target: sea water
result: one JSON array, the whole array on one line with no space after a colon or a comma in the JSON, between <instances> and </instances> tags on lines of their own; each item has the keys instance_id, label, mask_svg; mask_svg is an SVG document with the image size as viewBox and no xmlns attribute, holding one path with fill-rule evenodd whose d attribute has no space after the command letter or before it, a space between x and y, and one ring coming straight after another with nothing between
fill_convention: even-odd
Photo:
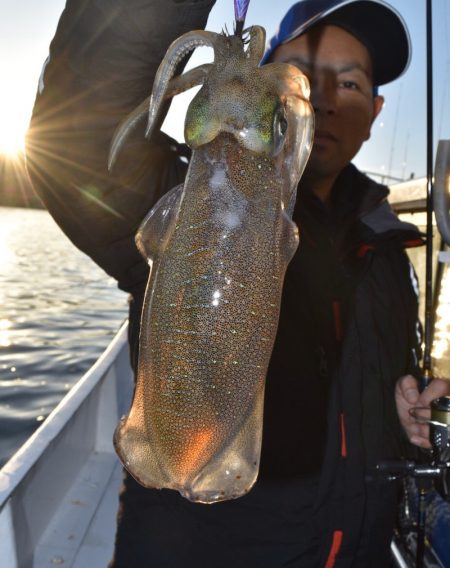
<instances>
[{"instance_id":1,"label":"sea water","mask_svg":"<svg viewBox=\"0 0 450 568\"><path fill-rule=\"evenodd\" d=\"M61 399L101 354L127 316L127 295L118 289L115 281L109 277L88 257L75 248L46 211L0 207L0 468L44 420Z\"/></svg>"}]
</instances>

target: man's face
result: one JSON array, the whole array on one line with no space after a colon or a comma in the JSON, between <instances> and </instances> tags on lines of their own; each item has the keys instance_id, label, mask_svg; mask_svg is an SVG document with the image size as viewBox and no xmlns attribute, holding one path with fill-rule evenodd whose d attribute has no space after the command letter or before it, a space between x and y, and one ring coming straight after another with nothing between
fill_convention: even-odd
<instances>
[{"instance_id":1,"label":"man's face","mask_svg":"<svg viewBox=\"0 0 450 568\"><path fill-rule=\"evenodd\" d=\"M309 79L311 87L311 103L315 112L315 132L313 148L305 173L311 179L334 177L349 163L359 150L363 142L369 138L371 126L383 103L383 97L373 97L372 68L371 60L367 48L352 35L341 28L333 25L325 25L313 28L299 37L284 45L278 47L270 60L276 62L288 62L300 68Z\"/></svg>"}]
</instances>

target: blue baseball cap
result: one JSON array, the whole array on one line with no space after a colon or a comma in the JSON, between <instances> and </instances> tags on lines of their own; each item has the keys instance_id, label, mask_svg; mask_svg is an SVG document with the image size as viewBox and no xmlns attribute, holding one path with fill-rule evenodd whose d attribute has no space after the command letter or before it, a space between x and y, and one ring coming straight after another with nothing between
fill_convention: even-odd
<instances>
[{"instance_id":1,"label":"blue baseball cap","mask_svg":"<svg viewBox=\"0 0 450 568\"><path fill-rule=\"evenodd\" d=\"M381 0L301 0L292 6L281 21L278 31L271 39L262 60L261 64L267 63L270 57L277 47L294 39L315 25L331 24L341 27L353 35L367 47L372 60L374 85L379 86L390 82L402 75L408 67L411 59L411 42L407 27L401 15L391 6Z\"/></svg>"}]
</instances>

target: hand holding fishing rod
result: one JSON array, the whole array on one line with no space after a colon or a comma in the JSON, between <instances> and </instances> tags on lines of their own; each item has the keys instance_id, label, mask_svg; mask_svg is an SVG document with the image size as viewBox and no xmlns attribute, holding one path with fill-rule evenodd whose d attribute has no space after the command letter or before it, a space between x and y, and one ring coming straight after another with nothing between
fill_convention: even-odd
<instances>
[{"instance_id":1,"label":"hand holding fishing rod","mask_svg":"<svg viewBox=\"0 0 450 568\"><path fill-rule=\"evenodd\" d=\"M386 476L392 479L414 478L418 491L418 515L416 529L417 536L416 545L416 568L423 568L425 560L427 496L433 486L443 498L450 501L450 381L438 378L432 378L431 370L427 369L425 360L423 377L419 381L411 375L401 377L396 385L395 396L399 418L407 436L411 443L432 452L416 462L412 461L384 462L377 465L377 475Z\"/></svg>"},{"instance_id":2,"label":"hand holding fishing rod","mask_svg":"<svg viewBox=\"0 0 450 568\"><path fill-rule=\"evenodd\" d=\"M397 382L395 393L395 397L400 421L410 442L413 444L425 449L431 449L430 434L430 429L428 423L424 420L418 421L413 409L420 408L426 410L430 413L434 401L450 394L450 384L447 380L436 378L432 381L426 389L421 389L420 384L414 376L410 375L406 375Z\"/></svg>"},{"instance_id":3,"label":"hand holding fishing rod","mask_svg":"<svg viewBox=\"0 0 450 568\"><path fill-rule=\"evenodd\" d=\"M416 528L416 568L423 568L425 560L426 540L426 531L427 495L433 486L443 499L450 501L450 407L449 382L441 379L433 379L425 389L420 389L418 382L413 376L409 375L398 380L396 391L396 401L400 419L411 443L432 451L417 461L400 460L379 463L376 467L375 477L386 477L392 480L410 478L414 478L418 492L418 514Z\"/></svg>"},{"instance_id":4,"label":"hand holding fishing rod","mask_svg":"<svg viewBox=\"0 0 450 568\"><path fill-rule=\"evenodd\" d=\"M389 478L393 480L411 476L417 479L434 479L436 489L444 499L450 501L450 395L433 399L428 406L412 406L408 412L411 419L411 423L422 429L420 434L416 434L410 441L431 451L426 458L418 462L411 460L395 460L378 463L376 467L376 475ZM443 380L435 379L432 384L442 387ZM404 383L408 384L412 376L404 377ZM414 389L409 389L409 396L415 396ZM422 436L422 432L427 432L428 439ZM417 401L426 393L422 393Z\"/></svg>"}]
</instances>

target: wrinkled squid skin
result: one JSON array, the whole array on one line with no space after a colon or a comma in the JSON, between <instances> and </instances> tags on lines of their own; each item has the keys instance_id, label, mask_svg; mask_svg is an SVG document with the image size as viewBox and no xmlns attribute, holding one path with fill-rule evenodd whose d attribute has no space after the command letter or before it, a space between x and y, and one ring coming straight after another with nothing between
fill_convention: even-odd
<instances>
[{"instance_id":1,"label":"wrinkled squid skin","mask_svg":"<svg viewBox=\"0 0 450 568\"><path fill-rule=\"evenodd\" d=\"M184 186L177 187L161 199L145 219L137 235L137 245L152 266L142 313L137 383L130 414L120 422L115 434L115 447L126 468L144 487L173 488L192 501L210 503L238 497L249 491L257 478L261 443L265 378L276 333L285 271L298 245L298 231L291 219L296 187L310 151L313 122L305 79L295 67L283 64L258 67L263 43L259 35L246 53L239 38L218 36L214 64L187 113L186 136L194 151Z\"/></svg>"}]
</instances>

